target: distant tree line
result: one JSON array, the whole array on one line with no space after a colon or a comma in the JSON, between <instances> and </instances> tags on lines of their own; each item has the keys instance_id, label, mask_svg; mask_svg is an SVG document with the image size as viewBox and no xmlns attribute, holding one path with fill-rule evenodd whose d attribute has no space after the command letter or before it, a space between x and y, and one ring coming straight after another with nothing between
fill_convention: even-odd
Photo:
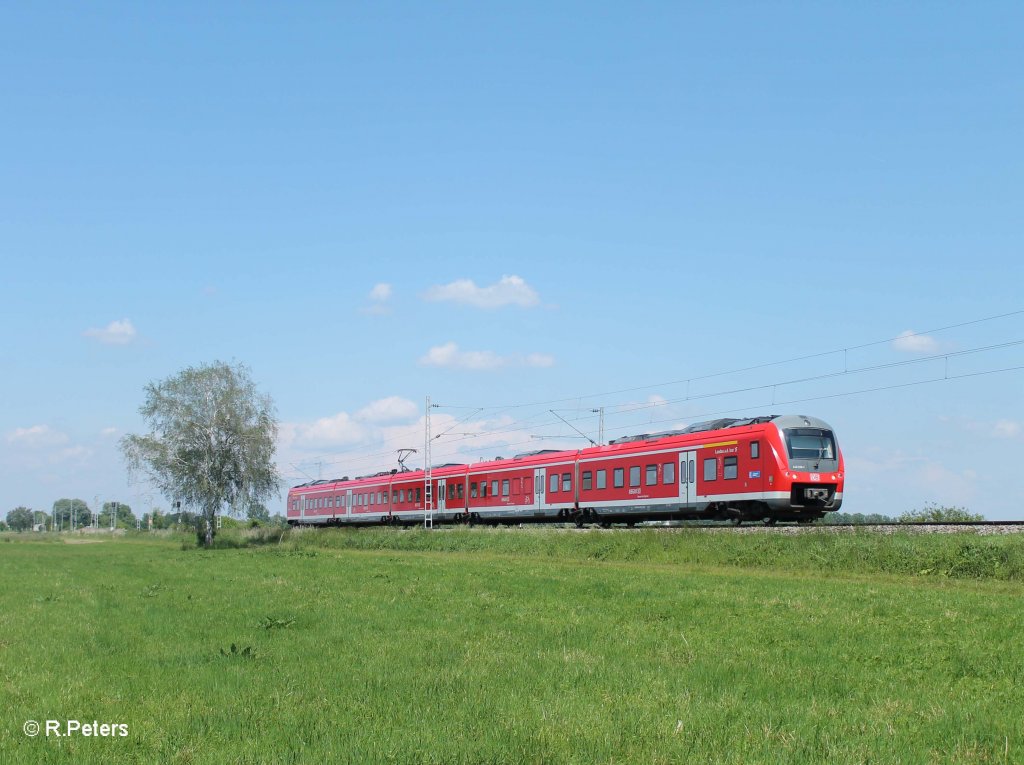
<instances>
[{"instance_id":1,"label":"distant tree line","mask_svg":"<svg viewBox=\"0 0 1024 765\"><path fill-rule=\"evenodd\" d=\"M112 514L114 519L114 527L120 529L177 529L195 531L203 526L202 515L186 511L166 512L157 507L137 517L129 504L115 501L105 502L97 516L84 500L76 498L63 498L55 501L51 513L20 506L8 512L5 520L0 520L0 531L29 532L38 526L45 530L68 531L92 526L95 514L98 528L110 530ZM264 505L258 503L249 507L244 520L223 515L221 522L224 527L286 526L286 518L279 514L272 516Z\"/></svg>"}]
</instances>

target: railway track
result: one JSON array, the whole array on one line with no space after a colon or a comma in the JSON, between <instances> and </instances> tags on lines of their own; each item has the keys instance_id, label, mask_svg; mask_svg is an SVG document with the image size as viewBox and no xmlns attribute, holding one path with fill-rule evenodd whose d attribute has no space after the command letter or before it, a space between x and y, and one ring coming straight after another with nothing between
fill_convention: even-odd
<instances>
[{"instance_id":1,"label":"railway track","mask_svg":"<svg viewBox=\"0 0 1024 765\"><path fill-rule=\"evenodd\" d=\"M617 526L606 527L596 526L587 526L574 531L604 531L608 530L631 531L653 529L657 530L674 531L689 529L738 533L818 533L827 532L838 533L862 530L883 533L909 532L916 533L954 533L970 531L980 534L1024 533L1024 520L1006 521L952 522L854 524L850 523L824 524L780 524L771 526L755 523L736 525L729 523L685 523L677 522L655 523L633 527Z\"/></svg>"}]
</instances>

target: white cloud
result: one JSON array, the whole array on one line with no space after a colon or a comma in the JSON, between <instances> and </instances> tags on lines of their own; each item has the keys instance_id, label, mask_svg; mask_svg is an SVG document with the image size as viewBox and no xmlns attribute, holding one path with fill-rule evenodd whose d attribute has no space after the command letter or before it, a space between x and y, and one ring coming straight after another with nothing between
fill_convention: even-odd
<instances>
[{"instance_id":1,"label":"white cloud","mask_svg":"<svg viewBox=\"0 0 1024 765\"><path fill-rule=\"evenodd\" d=\"M929 335L917 333L911 330L906 330L891 342L891 345L894 350L912 353L933 353L938 351L939 345L937 341Z\"/></svg>"},{"instance_id":2,"label":"white cloud","mask_svg":"<svg viewBox=\"0 0 1024 765\"><path fill-rule=\"evenodd\" d=\"M117 345L125 345L131 343L137 337L137 332L130 320L126 319L112 321L105 328L91 328L82 333L87 337L93 338L104 344Z\"/></svg>"},{"instance_id":3,"label":"white cloud","mask_svg":"<svg viewBox=\"0 0 1024 765\"><path fill-rule=\"evenodd\" d=\"M526 356L524 362L527 366L536 367L550 367L555 364L555 360L553 356L547 354L533 353Z\"/></svg>"},{"instance_id":4,"label":"white cloud","mask_svg":"<svg viewBox=\"0 0 1024 765\"><path fill-rule=\"evenodd\" d=\"M425 356L421 357L420 363L426 366L448 367L475 370L487 370L496 369L507 364L506 359L490 351L461 351L455 342L449 342L443 345L432 347Z\"/></svg>"},{"instance_id":5,"label":"white cloud","mask_svg":"<svg viewBox=\"0 0 1024 765\"><path fill-rule=\"evenodd\" d=\"M367 435L364 427L358 423L346 412L340 412L332 416L324 417L308 423L282 423L279 430L279 437L282 445L293 446L300 449L308 448L312 449L351 445L359 442Z\"/></svg>"},{"instance_id":6,"label":"white cloud","mask_svg":"<svg viewBox=\"0 0 1024 765\"><path fill-rule=\"evenodd\" d=\"M405 419L416 416L419 412L419 408L413 401L397 396L392 396L374 401L356 412L355 419L370 422L384 422Z\"/></svg>"},{"instance_id":7,"label":"white cloud","mask_svg":"<svg viewBox=\"0 0 1024 765\"><path fill-rule=\"evenodd\" d=\"M19 428L7 434L7 439L9 443L29 448L51 447L67 443L69 439L67 435L54 430L47 425L38 425L27 428Z\"/></svg>"},{"instance_id":8,"label":"white cloud","mask_svg":"<svg viewBox=\"0 0 1024 765\"><path fill-rule=\"evenodd\" d=\"M998 420L993 427L992 435L1001 438L1015 438L1021 434L1022 428L1020 423L1010 420Z\"/></svg>"},{"instance_id":9,"label":"white cloud","mask_svg":"<svg viewBox=\"0 0 1024 765\"><path fill-rule=\"evenodd\" d=\"M100 435L104 437L111 437L115 435L119 432L118 428L112 426L104 428L100 431Z\"/></svg>"},{"instance_id":10,"label":"white cloud","mask_svg":"<svg viewBox=\"0 0 1024 765\"><path fill-rule=\"evenodd\" d=\"M549 354L532 353L525 356L519 355L511 355L503 356L487 350L481 351L464 351L453 341L430 348L426 354L419 359L421 365L481 371L510 367L527 367L546 368L555 365L555 358Z\"/></svg>"},{"instance_id":11,"label":"white cloud","mask_svg":"<svg viewBox=\"0 0 1024 765\"><path fill-rule=\"evenodd\" d=\"M392 286L387 283L377 283L371 290L369 294L369 300L381 302L388 300L392 294Z\"/></svg>"},{"instance_id":12,"label":"white cloud","mask_svg":"<svg viewBox=\"0 0 1024 765\"><path fill-rule=\"evenodd\" d=\"M438 302L447 301L469 305L479 308L489 309L512 305L523 307L530 307L539 304L539 297L536 291L517 275L505 275L495 284L482 287L476 285L472 280L466 279L457 280L450 283L429 288L424 295L426 300Z\"/></svg>"}]
</instances>

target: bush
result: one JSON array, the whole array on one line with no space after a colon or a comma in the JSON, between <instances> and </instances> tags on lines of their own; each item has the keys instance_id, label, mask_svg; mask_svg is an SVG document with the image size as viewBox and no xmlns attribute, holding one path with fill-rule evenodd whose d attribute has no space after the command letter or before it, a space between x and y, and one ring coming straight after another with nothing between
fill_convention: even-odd
<instances>
[{"instance_id":1,"label":"bush","mask_svg":"<svg viewBox=\"0 0 1024 765\"><path fill-rule=\"evenodd\" d=\"M899 518L900 523L944 523L967 522L977 522L986 520L983 515L972 513L965 508L953 506L941 506L934 503L927 503L924 508L903 513Z\"/></svg>"}]
</instances>

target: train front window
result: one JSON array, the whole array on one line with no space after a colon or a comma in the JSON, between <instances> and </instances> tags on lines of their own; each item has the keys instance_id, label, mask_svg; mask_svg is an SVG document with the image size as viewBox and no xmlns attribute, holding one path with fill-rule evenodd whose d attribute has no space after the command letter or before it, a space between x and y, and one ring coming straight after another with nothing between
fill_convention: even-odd
<instances>
[{"instance_id":1,"label":"train front window","mask_svg":"<svg viewBox=\"0 0 1024 765\"><path fill-rule=\"evenodd\" d=\"M790 460L804 459L815 460L836 460L836 454L834 438L830 431L811 428L797 428L786 430L786 442Z\"/></svg>"}]
</instances>

